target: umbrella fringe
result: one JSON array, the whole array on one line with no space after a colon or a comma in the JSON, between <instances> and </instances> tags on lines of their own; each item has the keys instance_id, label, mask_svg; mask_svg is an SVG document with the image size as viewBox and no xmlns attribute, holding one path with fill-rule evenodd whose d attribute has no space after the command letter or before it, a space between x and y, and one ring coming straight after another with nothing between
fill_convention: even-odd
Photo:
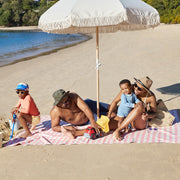
<instances>
[{"instance_id":1,"label":"umbrella fringe","mask_svg":"<svg viewBox=\"0 0 180 180\"><path fill-rule=\"evenodd\" d=\"M71 21L70 20L65 22L46 23L40 22L39 24L39 28L46 32L53 33L60 33L64 34L71 33L69 34L80 33L96 33L96 29L97 25L99 28L99 32L102 33L115 32L119 30L126 31L146 29L155 27L159 25L159 18L158 13L155 17L155 15L148 15L148 19L147 17L137 16L136 17L132 14L128 13L129 18L126 21L127 17L124 17L120 16L116 18L104 18L98 19L100 18L94 18L89 21L89 19L78 19L80 20L74 19L72 22L72 26L68 27L71 23Z\"/></svg>"}]
</instances>

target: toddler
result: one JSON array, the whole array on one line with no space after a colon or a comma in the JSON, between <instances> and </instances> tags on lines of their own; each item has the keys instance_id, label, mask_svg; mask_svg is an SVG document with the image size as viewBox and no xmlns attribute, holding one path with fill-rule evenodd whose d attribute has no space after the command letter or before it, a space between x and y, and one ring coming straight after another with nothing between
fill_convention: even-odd
<instances>
[{"instance_id":1,"label":"toddler","mask_svg":"<svg viewBox=\"0 0 180 180\"><path fill-rule=\"evenodd\" d=\"M132 91L131 84L129 80L125 79L121 81L120 81L119 85L121 89L122 93L121 98L121 103L118 108L117 114L118 124L118 128L122 122L125 118L138 102L140 102L140 101L137 97ZM130 128L134 128L133 123L131 125L132 127ZM128 127L126 127L126 132L128 129Z\"/></svg>"}]
</instances>

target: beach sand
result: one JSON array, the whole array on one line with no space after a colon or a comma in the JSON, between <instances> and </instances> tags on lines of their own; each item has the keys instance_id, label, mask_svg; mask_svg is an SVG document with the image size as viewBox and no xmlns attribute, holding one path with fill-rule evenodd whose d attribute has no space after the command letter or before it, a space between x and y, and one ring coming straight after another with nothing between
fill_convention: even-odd
<instances>
[{"instance_id":1,"label":"beach sand","mask_svg":"<svg viewBox=\"0 0 180 180\"><path fill-rule=\"evenodd\" d=\"M179 168L180 160L179 144L115 144L113 145L96 145L44 146L8 147L0 149L0 174L3 179L51 179L78 179L117 180L122 178L129 179L177 179L180 174ZM134 82L133 77L140 78L147 75L154 81L151 89L156 95L158 99L163 99L169 109L180 109L180 45L180 25L166 25L162 24L156 28L141 31L123 32L119 31L115 33L104 34L100 34L100 60L101 64L100 71L100 101L110 103L119 91L119 81L125 78L127 78ZM52 93L56 90L61 88L76 92L84 99L89 98L96 100L96 72L95 47L96 49L95 34L93 38L81 44L46 55L0 68L0 92L1 96L0 101L0 116L8 119L11 108L17 103L18 99L15 90L17 84L24 81L28 83L30 87L30 93L34 99L42 115L49 114L53 104ZM157 89L159 88L164 91L164 94Z\"/></svg>"},{"instance_id":2,"label":"beach sand","mask_svg":"<svg viewBox=\"0 0 180 180\"><path fill-rule=\"evenodd\" d=\"M36 26L26 26L12 27L6 27L0 26L0 30L7 31L34 31L38 30L39 31L38 27Z\"/></svg>"}]
</instances>

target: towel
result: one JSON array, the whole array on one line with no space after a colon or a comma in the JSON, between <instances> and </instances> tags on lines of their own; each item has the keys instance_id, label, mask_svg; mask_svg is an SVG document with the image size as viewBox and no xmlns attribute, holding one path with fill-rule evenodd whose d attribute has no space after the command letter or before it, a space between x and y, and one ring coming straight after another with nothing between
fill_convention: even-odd
<instances>
[{"instance_id":1,"label":"towel","mask_svg":"<svg viewBox=\"0 0 180 180\"><path fill-rule=\"evenodd\" d=\"M149 128L142 130L138 130L125 134L123 140L119 141L114 139L113 136L112 132L109 134L103 137L94 140L86 138L87 137L81 136L80 136L72 140L69 140L69 138L63 134L59 132L55 132L51 129L51 125L50 116L46 115L41 115L41 122L36 128L32 136L25 139L21 138L19 138L19 134L11 140L7 142L4 146L30 145L34 145L59 144L64 144L68 145L77 144L114 144L121 143L119 144L128 143L180 143L180 115L178 110L170 110L170 112L175 118L173 125L169 127ZM86 126L79 126L76 128L82 129L88 127Z\"/></svg>"}]
</instances>

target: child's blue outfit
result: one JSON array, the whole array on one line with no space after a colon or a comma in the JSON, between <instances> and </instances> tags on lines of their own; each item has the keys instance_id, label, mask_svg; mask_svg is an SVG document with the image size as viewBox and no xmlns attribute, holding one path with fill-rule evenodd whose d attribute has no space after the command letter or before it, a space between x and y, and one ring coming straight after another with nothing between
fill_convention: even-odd
<instances>
[{"instance_id":1,"label":"child's blue outfit","mask_svg":"<svg viewBox=\"0 0 180 180\"><path fill-rule=\"evenodd\" d=\"M122 94L121 97L121 103L119 107L118 108L117 116L122 117L126 117L132 109L133 107L134 109L134 104L137 104L139 101L140 103L140 101L134 93L130 94Z\"/></svg>"}]
</instances>

